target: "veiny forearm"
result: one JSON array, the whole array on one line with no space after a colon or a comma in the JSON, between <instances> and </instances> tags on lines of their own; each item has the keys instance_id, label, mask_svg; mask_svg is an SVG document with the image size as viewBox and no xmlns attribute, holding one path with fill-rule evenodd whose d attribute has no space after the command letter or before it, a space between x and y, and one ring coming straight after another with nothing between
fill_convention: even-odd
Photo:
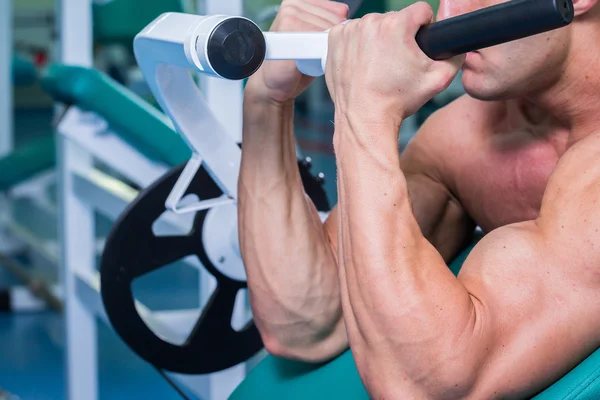
<instances>
[{"instance_id":1,"label":"veiny forearm","mask_svg":"<svg viewBox=\"0 0 600 400\"><path fill-rule=\"evenodd\" d=\"M278 104L257 100L247 93L244 106L243 151L238 191L239 199L238 207L240 247L245 264L254 319L269 350L294 358L319 359L340 351L338 343L331 343L330 337L339 335L343 330L336 261L329 241L315 207L305 194L298 170L293 133L293 102Z\"/></svg>"},{"instance_id":2,"label":"veiny forearm","mask_svg":"<svg viewBox=\"0 0 600 400\"><path fill-rule=\"evenodd\" d=\"M478 345L476 334L476 301L448 269L439 253L423 236L412 211L406 180L399 166L399 156L395 143L393 126L363 126L346 123L341 118L336 120L335 147L338 170L339 224L338 255L344 315L350 344L360 373L373 398L409 398L405 388L412 388L414 399L420 396L435 397L441 391L452 397L451 389L460 398L459 391L468 390L469 378L461 375L473 365L464 365L465 360L476 362L478 355L470 359L469 355ZM403 387L403 393L398 392L398 387Z\"/></svg>"}]
</instances>

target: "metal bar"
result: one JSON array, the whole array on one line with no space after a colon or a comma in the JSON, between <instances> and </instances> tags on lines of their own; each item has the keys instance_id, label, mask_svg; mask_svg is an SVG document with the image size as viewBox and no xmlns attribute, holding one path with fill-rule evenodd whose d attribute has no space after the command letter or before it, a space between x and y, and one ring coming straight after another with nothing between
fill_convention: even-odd
<instances>
[{"instance_id":1,"label":"metal bar","mask_svg":"<svg viewBox=\"0 0 600 400\"><path fill-rule=\"evenodd\" d=\"M74 183L73 187L77 196L103 215L112 220L116 220L125 209L130 202L137 196L138 192L120 181L97 170L91 170L88 174L74 173L73 179ZM188 234L190 227L186 224L191 217L190 215L180 216L172 213L168 213L157 221L155 228L157 232L168 232L171 234Z\"/></svg>"},{"instance_id":2,"label":"metal bar","mask_svg":"<svg viewBox=\"0 0 600 400\"><path fill-rule=\"evenodd\" d=\"M243 96L243 85L242 81L232 81L221 79L206 77L202 77L202 84L206 98L211 110L217 119L236 142L240 143L242 139L242 118ZM217 14L239 16L244 14L243 0L206 0L202 2L205 4L204 14L209 15L213 15Z\"/></svg>"},{"instance_id":3,"label":"metal bar","mask_svg":"<svg viewBox=\"0 0 600 400\"><path fill-rule=\"evenodd\" d=\"M28 287L20 286L15 286L10 288L11 311L16 312L31 312L44 310L48 308L47 304L42 300L37 297L33 296ZM51 291L57 296L56 287L51 287Z\"/></svg>"},{"instance_id":4,"label":"metal bar","mask_svg":"<svg viewBox=\"0 0 600 400\"><path fill-rule=\"evenodd\" d=\"M67 139L59 136L60 143L59 150L60 170L60 241L62 249L61 254L65 303L66 342L65 351L66 362L67 398L75 400L82 399L96 400L98 396L97 351L97 335L95 318L85 308L76 291L76 271L95 271L95 246L93 209L87 204L76 196L73 186L73 171L82 171L91 168L91 157Z\"/></svg>"},{"instance_id":5,"label":"metal bar","mask_svg":"<svg viewBox=\"0 0 600 400\"><path fill-rule=\"evenodd\" d=\"M98 374L97 335L95 317L86 311L76 292L75 270L80 269L90 271L95 268L94 229L94 216L91 208L75 196L73 189L72 171L88 171L92 165L91 157L66 138L59 135L58 153L60 182L59 197L60 209L59 238L61 245L61 280L63 284L65 301L66 344L65 349L66 381L67 399L75 399L98 400ZM67 64L88 67L93 66L92 39L92 7L91 0L62 0L57 2L58 30L59 39L57 43L60 61Z\"/></svg>"},{"instance_id":6,"label":"metal bar","mask_svg":"<svg viewBox=\"0 0 600 400\"><path fill-rule=\"evenodd\" d=\"M90 67L93 65L92 26L92 0L61 0L57 5L57 16L59 39L57 44L59 48L58 52L61 62L66 64Z\"/></svg>"},{"instance_id":7,"label":"metal bar","mask_svg":"<svg viewBox=\"0 0 600 400\"><path fill-rule=\"evenodd\" d=\"M112 131L106 122L100 117L91 113L83 113L73 107L64 114L59 125L61 133L76 143L92 156L101 160L105 165L118 171L125 177L141 187L147 187L167 171L167 167L163 164L150 160ZM80 129L83 125L87 126L85 130Z\"/></svg>"},{"instance_id":8,"label":"metal bar","mask_svg":"<svg viewBox=\"0 0 600 400\"><path fill-rule=\"evenodd\" d=\"M61 312L63 308L62 300L57 297L51 288L41 280L31 276L23 265L4 254L0 253L0 265L7 269L9 271L27 287L34 296L39 298L46 302L50 307L57 311Z\"/></svg>"},{"instance_id":9,"label":"metal bar","mask_svg":"<svg viewBox=\"0 0 600 400\"><path fill-rule=\"evenodd\" d=\"M242 139L243 91L243 83L239 81L232 81L202 76L202 85L209 107L221 124L236 142L241 143ZM216 400L227 399L233 391L242 381L246 375L246 368L245 363L220 372L210 375L210 400ZM240 16L244 14L243 0L205 0L204 14L208 15L219 14ZM201 285L200 295L201 305L205 304L214 289L214 283L206 274L200 274ZM245 301L236 301L232 321L246 320L247 314Z\"/></svg>"},{"instance_id":10,"label":"metal bar","mask_svg":"<svg viewBox=\"0 0 600 400\"><path fill-rule=\"evenodd\" d=\"M93 315L87 312L77 295L75 275L76 270L92 271L95 267L94 211L74 194L72 172L89 170L92 166L92 157L60 134L57 148L59 164L59 206L60 210L59 227L59 238L61 246L61 281L63 285L65 304L65 328L66 344L65 349L66 395L67 399L77 400L81 399L98 400L98 366L96 321ZM61 0L56 3L57 29L58 34L57 47L58 58L62 63L87 67L93 66L92 0Z\"/></svg>"},{"instance_id":11,"label":"metal bar","mask_svg":"<svg viewBox=\"0 0 600 400\"><path fill-rule=\"evenodd\" d=\"M8 232L10 232L11 236L24 244L28 248L43 256L48 261L58 266L59 262L58 257L59 259L56 243L45 241L36 236L35 233L14 219L9 219L4 222Z\"/></svg>"}]
</instances>

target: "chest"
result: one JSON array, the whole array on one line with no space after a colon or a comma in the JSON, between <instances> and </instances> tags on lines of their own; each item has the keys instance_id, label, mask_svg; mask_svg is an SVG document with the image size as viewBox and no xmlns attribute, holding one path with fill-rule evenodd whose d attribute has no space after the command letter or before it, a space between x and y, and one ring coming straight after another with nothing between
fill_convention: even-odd
<instances>
[{"instance_id":1,"label":"chest","mask_svg":"<svg viewBox=\"0 0 600 400\"><path fill-rule=\"evenodd\" d=\"M556 141L536 138L526 132L516 132L491 135L487 137L465 157L457 169L456 186L457 194L466 211L484 231L490 231L498 227L517 222L535 219L539 213L544 192L549 179L563 151L557 149Z\"/></svg>"}]
</instances>

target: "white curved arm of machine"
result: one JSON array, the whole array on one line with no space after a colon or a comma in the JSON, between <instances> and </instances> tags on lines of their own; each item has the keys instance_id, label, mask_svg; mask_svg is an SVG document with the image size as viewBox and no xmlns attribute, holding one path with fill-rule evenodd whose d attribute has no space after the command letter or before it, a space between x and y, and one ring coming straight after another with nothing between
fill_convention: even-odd
<instances>
[{"instance_id":1,"label":"white curved arm of machine","mask_svg":"<svg viewBox=\"0 0 600 400\"><path fill-rule=\"evenodd\" d=\"M241 150L238 145L227 133L210 110L192 77L189 70L212 76L227 79L243 79L256 72L265 59L290 60L300 60L305 62L303 72L318 76L322 71L322 60L327 51L327 33L263 33L256 24L246 18L219 15L205 16L177 13L166 13L156 19L137 35L134 41L135 56L152 92L162 109L171 119L176 129L192 149L193 154L166 202L167 208L177 213L193 212L226 203L235 203L237 199L237 185L241 156ZM222 198L182 205L180 201L202 163L224 194Z\"/></svg>"}]
</instances>

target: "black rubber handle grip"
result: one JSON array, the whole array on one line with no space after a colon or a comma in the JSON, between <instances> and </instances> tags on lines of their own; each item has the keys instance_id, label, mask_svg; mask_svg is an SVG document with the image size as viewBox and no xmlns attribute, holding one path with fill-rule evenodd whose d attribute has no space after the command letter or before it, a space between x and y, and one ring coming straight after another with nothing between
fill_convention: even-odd
<instances>
[{"instance_id":1,"label":"black rubber handle grip","mask_svg":"<svg viewBox=\"0 0 600 400\"><path fill-rule=\"evenodd\" d=\"M422 27L416 35L416 41L426 55L435 60L447 59L457 55L545 32L568 25L573 19L573 6L571 0L511 0L511 1L447 19Z\"/></svg>"}]
</instances>

